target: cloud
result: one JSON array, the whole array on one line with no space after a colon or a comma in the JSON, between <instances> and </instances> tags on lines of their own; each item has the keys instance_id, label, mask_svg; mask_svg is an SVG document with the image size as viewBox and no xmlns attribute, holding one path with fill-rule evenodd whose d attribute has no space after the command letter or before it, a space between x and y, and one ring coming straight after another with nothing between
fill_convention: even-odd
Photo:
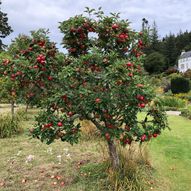
<instances>
[{"instance_id":1,"label":"cloud","mask_svg":"<svg viewBox=\"0 0 191 191\"><path fill-rule=\"evenodd\" d=\"M57 42L59 48L61 47L60 44L62 38L62 34L58 31L58 22L68 19L68 18L77 14L81 14L86 6L93 8L97 8L101 6L106 13L115 12L121 12L122 18L128 18L132 23L132 27L137 30L140 29L141 25L142 18L146 18L152 26L153 21L155 20L157 24L159 31L160 37L164 36L170 32L178 33L181 28L183 31L191 29L190 19L191 17L191 12L190 10L191 4L190 0L122 0L55 0L57 1L47 0L2 0L2 11L8 13L9 23L12 27L14 31L10 36L3 40L5 44L10 44L11 40L15 38L19 33L29 34L29 31L34 30L40 28L49 28L51 33L50 36L52 40Z\"/></svg>"}]
</instances>

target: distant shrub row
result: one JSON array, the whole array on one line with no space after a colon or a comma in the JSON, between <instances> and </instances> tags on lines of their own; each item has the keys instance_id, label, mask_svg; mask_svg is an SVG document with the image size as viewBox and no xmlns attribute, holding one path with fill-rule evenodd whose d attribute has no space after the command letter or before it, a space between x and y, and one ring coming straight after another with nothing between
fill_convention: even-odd
<instances>
[{"instance_id":1,"label":"distant shrub row","mask_svg":"<svg viewBox=\"0 0 191 191\"><path fill-rule=\"evenodd\" d=\"M161 105L167 108L184 108L187 104L187 100L186 100L172 96L164 96L166 97L162 97L158 98ZM177 109L172 109L175 110Z\"/></svg>"}]
</instances>

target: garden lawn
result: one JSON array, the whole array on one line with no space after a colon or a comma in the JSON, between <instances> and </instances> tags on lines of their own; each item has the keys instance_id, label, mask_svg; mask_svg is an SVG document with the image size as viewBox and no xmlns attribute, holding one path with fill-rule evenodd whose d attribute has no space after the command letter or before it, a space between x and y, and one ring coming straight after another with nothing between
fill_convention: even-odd
<instances>
[{"instance_id":1,"label":"garden lawn","mask_svg":"<svg viewBox=\"0 0 191 191\"><path fill-rule=\"evenodd\" d=\"M161 191L166 187L165 191L166 190L173 191L191 191L191 120L189 120L179 116L169 116L168 119L171 131L165 130L165 132L161 135L155 140L154 140L149 144L151 156L151 162L154 168L157 170L156 175L159 179L163 180L161 183Z\"/></svg>"},{"instance_id":2,"label":"garden lawn","mask_svg":"<svg viewBox=\"0 0 191 191\"><path fill-rule=\"evenodd\" d=\"M21 135L6 139L0 139L0 191L56 191L60 190L67 191L102 191L100 186L105 180L106 176L104 172L105 167L103 162L104 160L103 153L105 148L103 142L98 139L82 139L78 145L71 146L71 145L57 141L53 144L48 146L35 139L30 139L26 130L35 122L31 114L35 112L30 111L29 120L22 123L25 129L25 133ZM150 183L149 190L164 191L187 191L191 190L191 121L188 120L182 117L170 116L169 121L171 131L165 130L165 132L156 139L153 139L151 143L148 144L150 149L150 159L154 172L153 170L154 181Z\"/></svg>"}]
</instances>

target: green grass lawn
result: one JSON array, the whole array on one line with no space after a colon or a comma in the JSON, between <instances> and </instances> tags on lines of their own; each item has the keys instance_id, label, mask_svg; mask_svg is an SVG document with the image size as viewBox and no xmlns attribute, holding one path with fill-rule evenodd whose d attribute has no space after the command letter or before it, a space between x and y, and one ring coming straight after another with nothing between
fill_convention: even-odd
<instances>
[{"instance_id":1,"label":"green grass lawn","mask_svg":"<svg viewBox=\"0 0 191 191\"><path fill-rule=\"evenodd\" d=\"M1 159L0 166L0 191L7 191L57 191L61 190L66 191L100 191L99 187L102 181L104 182L105 175L103 172L104 167L103 162L105 159L103 155L105 147L103 142L97 139L84 139L80 141L80 144L72 146L68 144L57 141L53 144L49 146L42 143L36 139L30 139L26 130L24 134L6 139L0 139L0 155ZM150 159L152 166L154 169L153 174L155 181L149 186L149 190L162 191L191 191L191 185L191 121L182 117L170 116L169 121L171 131L165 130L165 132L156 139L153 139L148 145L150 152ZM23 127L26 129L32 126L33 118L30 117L28 121L23 122Z\"/></svg>"},{"instance_id":2,"label":"green grass lawn","mask_svg":"<svg viewBox=\"0 0 191 191\"><path fill-rule=\"evenodd\" d=\"M191 191L191 120L186 119L178 116L169 116L168 118L171 131L166 130L162 135L155 140L150 143L149 146L151 150L152 164L157 170L156 175L160 180L161 176L164 181L162 187L166 186L165 190L176 191Z\"/></svg>"}]
</instances>

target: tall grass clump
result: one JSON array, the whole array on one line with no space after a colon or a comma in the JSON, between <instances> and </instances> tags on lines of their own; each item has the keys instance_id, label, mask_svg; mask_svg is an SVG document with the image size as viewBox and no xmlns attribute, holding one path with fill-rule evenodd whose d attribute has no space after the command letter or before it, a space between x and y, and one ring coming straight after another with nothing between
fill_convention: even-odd
<instances>
[{"instance_id":1,"label":"tall grass clump","mask_svg":"<svg viewBox=\"0 0 191 191\"><path fill-rule=\"evenodd\" d=\"M88 188L91 188L92 184L96 185L97 190L102 191L143 191L151 188L151 184L155 181L153 174L153 169L150 164L148 154L146 147L143 147L135 144L128 147L124 148L118 144L118 150L120 161L120 165L118 169L113 169L107 152L106 146L99 149L104 153L104 160L100 163L93 163L95 164L90 163L86 165L81 167L79 176L77 181L85 181Z\"/></svg>"},{"instance_id":2,"label":"tall grass clump","mask_svg":"<svg viewBox=\"0 0 191 191\"><path fill-rule=\"evenodd\" d=\"M21 116L19 114L15 114L15 116L13 117L9 114L2 114L4 115L0 115L0 138L7 138L12 136L15 135L19 134L23 132L23 130L21 126Z\"/></svg>"},{"instance_id":3,"label":"tall grass clump","mask_svg":"<svg viewBox=\"0 0 191 191\"><path fill-rule=\"evenodd\" d=\"M144 191L148 185L148 183L152 178L152 169L150 163L148 159L148 153L145 146L144 148L140 147L136 144L129 146L129 148L124 148L120 146L118 146L118 150L120 161L120 166L118 170L114 170L111 168L109 168L107 182L107 186L109 191L122 191L126 190L131 191Z\"/></svg>"}]
</instances>

